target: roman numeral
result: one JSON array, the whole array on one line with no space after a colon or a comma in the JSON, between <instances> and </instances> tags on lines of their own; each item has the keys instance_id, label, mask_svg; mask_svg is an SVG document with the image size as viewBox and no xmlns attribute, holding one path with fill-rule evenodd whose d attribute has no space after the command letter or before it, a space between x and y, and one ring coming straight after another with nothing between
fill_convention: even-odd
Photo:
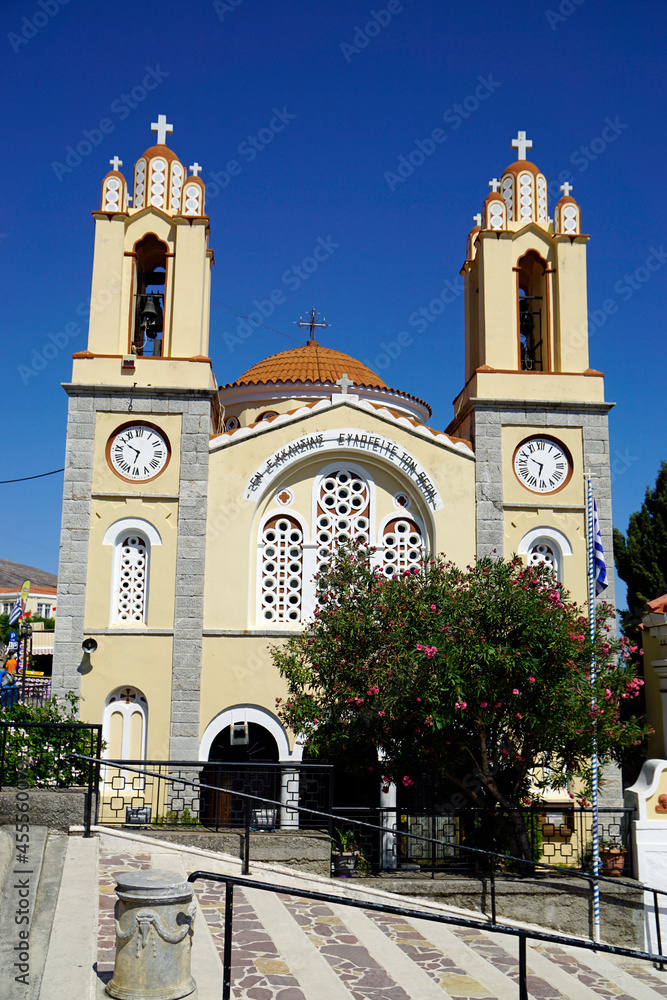
<instances>
[{"instance_id":1,"label":"roman numeral","mask_svg":"<svg viewBox=\"0 0 667 1000\"><path fill-rule=\"evenodd\" d=\"M143 437L144 435L144 428L138 428L136 432L136 437Z\"/></svg>"},{"instance_id":2,"label":"roman numeral","mask_svg":"<svg viewBox=\"0 0 667 1000\"><path fill-rule=\"evenodd\" d=\"M138 476L140 475L140 471L138 467L136 465L132 470L132 475L134 476Z\"/></svg>"},{"instance_id":3,"label":"roman numeral","mask_svg":"<svg viewBox=\"0 0 667 1000\"><path fill-rule=\"evenodd\" d=\"M159 462L155 457L150 463L151 468L155 469L159 466Z\"/></svg>"},{"instance_id":4,"label":"roman numeral","mask_svg":"<svg viewBox=\"0 0 667 1000\"><path fill-rule=\"evenodd\" d=\"M160 449L156 449L154 453L156 458L161 458L163 455L163 451Z\"/></svg>"},{"instance_id":5,"label":"roman numeral","mask_svg":"<svg viewBox=\"0 0 667 1000\"><path fill-rule=\"evenodd\" d=\"M130 471L130 464L124 461L120 463L122 471L126 472Z\"/></svg>"}]
</instances>

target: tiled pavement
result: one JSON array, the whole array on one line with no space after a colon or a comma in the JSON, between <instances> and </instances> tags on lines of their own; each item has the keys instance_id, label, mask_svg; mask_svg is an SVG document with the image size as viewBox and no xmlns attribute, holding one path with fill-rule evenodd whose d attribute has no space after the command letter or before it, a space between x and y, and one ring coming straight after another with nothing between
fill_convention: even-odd
<instances>
[{"instance_id":1,"label":"tiled pavement","mask_svg":"<svg viewBox=\"0 0 667 1000\"><path fill-rule=\"evenodd\" d=\"M234 894L232 997L238 1000L436 1000L517 1000L519 994L517 941L502 935L330 904L236 887ZM528 947L528 991L533 1000L655 1000L667 997L667 976L649 964L537 943ZM108 982L114 965L113 913L115 875L122 871L160 867L166 855L164 843L158 847L102 836L99 859L100 894L97 981ZM224 938L224 886L212 881L199 881L194 887L211 941L222 962ZM323 891L328 887L341 896L348 888L297 875L286 876L284 868L280 873L256 872L258 878ZM184 872L198 869L239 873L238 863L197 857L184 851L178 861ZM208 1000L209 992L200 986L199 1000ZM198 970L193 960L193 974L197 980Z\"/></svg>"}]
</instances>

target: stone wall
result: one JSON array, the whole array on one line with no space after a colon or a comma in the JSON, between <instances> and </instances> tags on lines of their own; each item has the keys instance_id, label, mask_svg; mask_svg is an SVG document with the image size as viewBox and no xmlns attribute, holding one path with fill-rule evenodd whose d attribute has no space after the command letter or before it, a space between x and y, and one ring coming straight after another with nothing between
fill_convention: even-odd
<instances>
[{"instance_id":1,"label":"stone wall","mask_svg":"<svg viewBox=\"0 0 667 1000\"><path fill-rule=\"evenodd\" d=\"M29 788L21 790L28 793L29 819L31 826L40 826L61 832L68 833L70 826L83 825L85 820L86 791L82 789L70 789L54 790ZM4 789L0 794L0 826L8 825L13 828L16 821L16 789Z\"/></svg>"}]
</instances>

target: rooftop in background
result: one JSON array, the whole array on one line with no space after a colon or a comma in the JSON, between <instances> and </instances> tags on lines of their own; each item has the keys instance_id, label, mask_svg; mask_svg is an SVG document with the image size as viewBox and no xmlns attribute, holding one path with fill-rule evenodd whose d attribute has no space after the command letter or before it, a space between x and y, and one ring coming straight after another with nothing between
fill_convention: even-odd
<instances>
[{"instance_id":1,"label":"rooftop in background","mask_svg":"<svg viewBox=\"0 0 667 1000\"><path fill-rule=\"evenodd\" d=\"M0 587L5 588L21 587L25 580L30 580L32 587L57 587L57 575L37 568L0 559Z\"/></svg>"}]
</instances>

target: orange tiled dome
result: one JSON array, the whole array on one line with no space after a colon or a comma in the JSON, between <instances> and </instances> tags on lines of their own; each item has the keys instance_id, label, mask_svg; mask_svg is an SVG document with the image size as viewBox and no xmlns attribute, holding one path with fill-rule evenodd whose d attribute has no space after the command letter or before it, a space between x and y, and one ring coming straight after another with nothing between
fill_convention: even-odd
<instances>
[{"instance_id":1,"label":"orange tiled dome","mask_svg":"<svg viewBox=\"0 0 667 1000\"><path fill-rule=\"evenodd\" d=\"M233 385L287 382L334 383L345 373L355 385L384 389L389 388L373 371L359 361L346 354L322 346L315 341L310 341L305 345L276 354L258 363L238 378Z\"/></svg>"}]
</instances>

